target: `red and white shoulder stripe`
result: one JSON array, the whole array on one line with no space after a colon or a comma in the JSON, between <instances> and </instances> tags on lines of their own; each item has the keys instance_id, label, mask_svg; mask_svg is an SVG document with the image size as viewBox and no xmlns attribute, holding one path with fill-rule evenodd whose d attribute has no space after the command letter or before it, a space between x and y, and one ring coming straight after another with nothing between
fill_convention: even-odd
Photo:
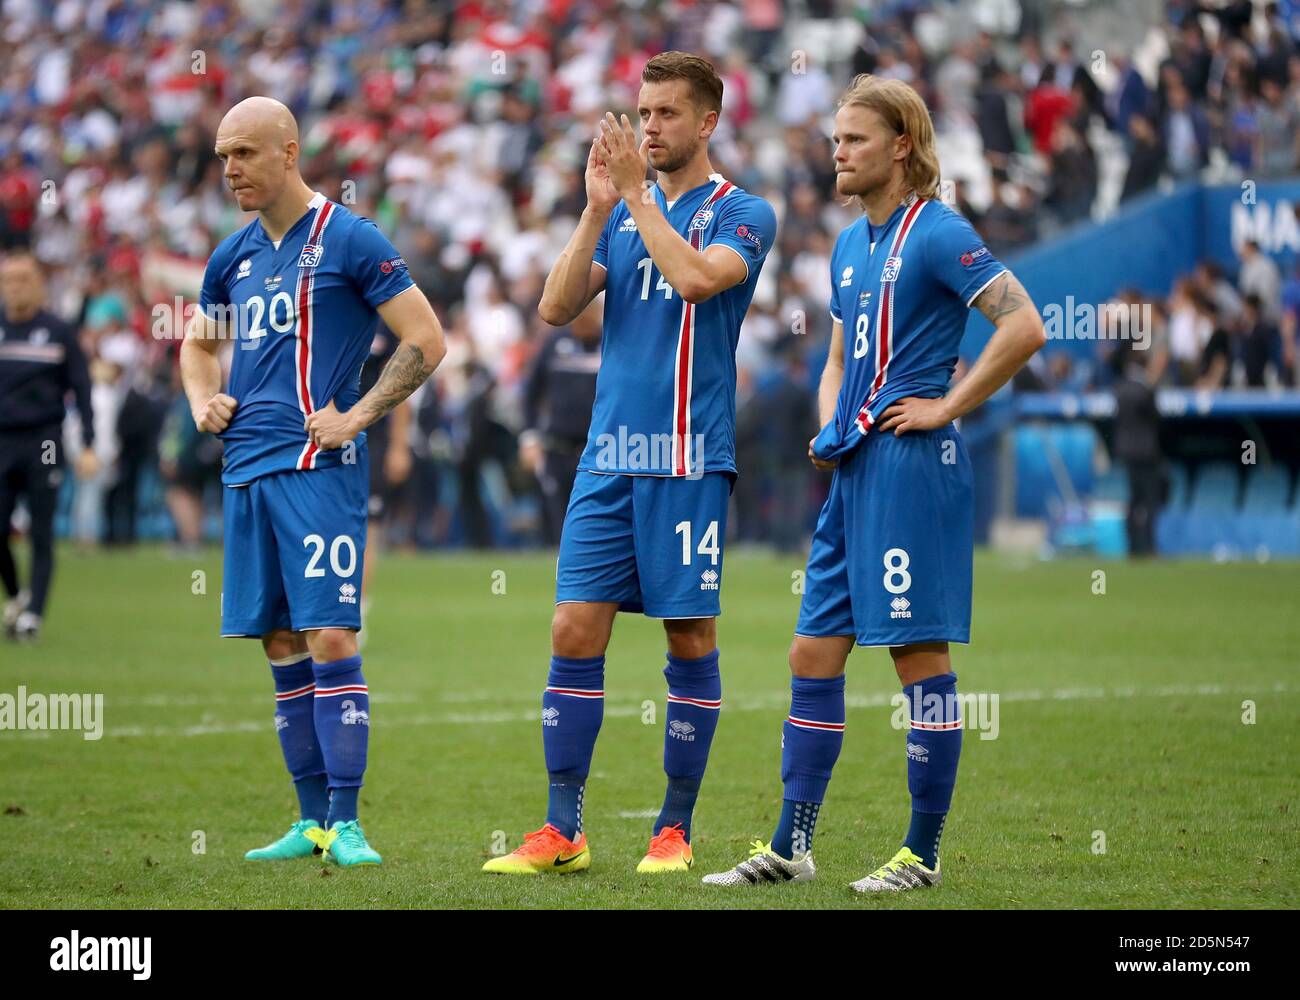
<instances>
[{"instance_id":1,"label":"red and white shoulder stripe","mask_svg":"<svg viewBox=\"0 0 1300 1000\"><path fill-rule=\"evenodd\" d=\"M702 460L702 456L690 454L691 428L691 407L693 383L693 365L696 306L684 300L677 349L674 362L674 398L672 432L672 463L674 476L685 476L697 471L696 467ZM715 182L715 187L692 218L691 222L737 188L718 173L709 176ZM697 251L703 250L704 226L697 228L693 226L688 229L688 238L692 247Z\"/></svg>"},{"instance_id":2,"label":"red and white shoulder stripe","mask_svg":"<svg viewBox=\"0 0 1300 1000\"><path fill-rule=\"evenodd\" d=\"M315 323L314 306L315 266L303 267L300 258L295 295L297 314L297 326L295 356L295 383L299 407L305 418L317 409L311 393L311 384ZM316 248L318 254L327 227L338 206L318 194L320 200L316 207L316 214L310 226L304 253L310 248ZM299 470L315 469L318 450L316 445L309 441L303 447L295 466Z\"/></svg>"},{"instance_id":3,"label":"red and white shoulder stripe","mask_svg":"<svg viewBox=\"0 0 1300 1000\"><path fill-rule=\"evenodd\" d=\"M894 294L895 280L884 280L882 276L877 307L875 357L875 374L867 400L858 412L855 423L860 433L866 434L875 421L869 409L876 400L888 377L888 368L894 352ZM887 270L895 258L900 258L910 235L925 206L929 203L929 199L916 199L906 211L893 238L885 266Z\"/></svg>"}]
</instances>

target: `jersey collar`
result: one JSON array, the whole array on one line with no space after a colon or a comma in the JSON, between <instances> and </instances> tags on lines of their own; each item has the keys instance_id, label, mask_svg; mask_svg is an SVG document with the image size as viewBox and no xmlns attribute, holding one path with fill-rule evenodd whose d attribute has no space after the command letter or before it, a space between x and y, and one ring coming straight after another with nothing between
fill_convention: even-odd
<instances>
[{"instance_id":1,"label":"jersey collar","mask_svg":"<svg viewBox=\"0 0 1300 1000\"><path fill-rule=\"evenodd\" d=\"M720 184L726 182L722 174L716 172L709 175L708 180L695 188L680 194L672 203L673 208L706 188L711 190ZM665 194L657 181L654 186L666 212L671 210Z\"/></svg>"},{"instance_id":2,"label":"jersey collar","mask_svg":"<svg viewBox=\"0 0 1300 1000\"><path fill-rule=\"evenodd\" d=\"M913 192L892 212L888 220L878 228L873 226L869 218L865 216L868 228L868 242L872 244L880 242L884 237L898 222L902 217L918 200L917 194Z\"/></svg>"},{"instance_id":3,"label":"jersey collar","mask_svg":"<svg viewBox=\"0 0 1300 1000\"><path fill-rule=\"evenodd\" d=\"M318 209L328 200L321 192L314 192L303 215L293 224L280 240L280 246L283 247L285 242L305 220L313 216ZM272 243L259 216L257 230L262 240L268 243Z\"/></svg>"}]
</instances>

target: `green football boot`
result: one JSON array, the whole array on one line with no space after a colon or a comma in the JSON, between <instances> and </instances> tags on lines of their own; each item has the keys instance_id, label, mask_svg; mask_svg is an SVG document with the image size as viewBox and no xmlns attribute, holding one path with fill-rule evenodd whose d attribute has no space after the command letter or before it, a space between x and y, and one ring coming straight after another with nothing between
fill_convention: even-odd
<instances>
[{"instance_id":1,"label":"green football boot","mask_svg":"<svg viewBox=\"0 0 1300 1000\"><path fill-rule=\"evenodd\" d=\"M318 828L306 834L325 851L327 860L344 867L367 865L378 865L382 863L381 856L369 846L358 820L337 821L328 832Z\"/></svg>"},{"instance_id":2,"label":"green football boot","mask_svg":"<svg viewBox=\"0 0 1300 1000\"><path fill-rule=\"evenodd\" d=\"M320 854L322 849L310 835L311 830L320 830L320 825L316 820L308 819L295 822L284 836L268 846L248 851L245 855L245 860L256 861L290 860Z\"/></svg>"}]
</instances>

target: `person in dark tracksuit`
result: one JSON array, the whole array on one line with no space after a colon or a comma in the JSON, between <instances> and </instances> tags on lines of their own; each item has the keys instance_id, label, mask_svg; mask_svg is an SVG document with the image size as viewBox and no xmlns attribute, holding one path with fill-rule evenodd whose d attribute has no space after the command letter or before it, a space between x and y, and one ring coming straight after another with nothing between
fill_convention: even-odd
<instances>
[{"instance_id":1,"label":"person in dark tracksuit","mask_svg":"<svg viewBox=\"0 0 1300 1000\"><path fill-rule=\"evenodd\" d=\"M1160 415L1156 403L1155 388L1149 384L1143 352L1127 349L1127 345L1115 352L1112 362L1118 377L1114 387L1116 406L1113 458L1126 467L1129 483L1129 502L1126 520L1129 554L1136 557L1153 555L1155 550L1155 519L1163 503L1166 475L1159 440Z\"/></svg>"},{"instance_id":2,"label":"person in dark tracksuit","mask_svg":"<svg viewBox=\"0 0 1300 1000\"><path fill-rule=\"evenodd\" d=\"M19 250L0 260L0 577L7 599L2 617L5 633L10 639L29 640L38 637L53 570L53 522L58 489L63 476L62 431L67 393L74 393L81 419L85 448L77 463L80 476L93 476L96 471L92 447L94 429L87 363L78 343L76 329L43 308L44 291L40 264L30 253ZM9 525L19 497L24 497L31 516L30 534L32 549L30 589L20 589L16 565L9 544Z\"/></svg>"},{"instance_id":3,"label":"person in dark tracksuit","mask_svg":"<svg viewBox=\"0 0 1300 1000\"><path fill-rule=\"evenodd\" d=\"M601 319L598 307L590 306L568 326L552 333L540 348L524 385L524 430L520 440L520 462L536 476L542 489L544 509L544 536L547 546L557 545L576 474L579 459L586 446L600 360Z\"/></svg>"}]
</instances>

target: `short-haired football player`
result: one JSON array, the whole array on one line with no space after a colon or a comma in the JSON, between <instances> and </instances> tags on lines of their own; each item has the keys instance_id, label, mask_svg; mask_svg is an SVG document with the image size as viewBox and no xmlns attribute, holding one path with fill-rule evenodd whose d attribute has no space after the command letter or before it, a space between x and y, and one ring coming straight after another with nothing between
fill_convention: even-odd
<instances>
[{"instance_id":1,"label":"short-haired football player","mask_svg":"<svg viewBox=\"0 0 1300 1000\"><path fill-rule=\"evenodd\" d=\"M222 635L259 638L270 662L275 688L275 727L300 802L300 817L280 839L245 856L254 861L300 858L320 851L342 866L381 863L358 823L357 804L367 762L370 699L357 644L369 484L365 428L393 409L427 379L446 352L441 326L402 258L374 224L308 187L300 175L298 125L284 104L254 96L232 107L219 126L214 147L239 207L258 216L216 247L206 267L200 301L180 352L183 383L198 430L218 434L224 442ZM401 342L374 386L362 397L357 381L380 317ZM229 390L223 393L219 347L233 345Z\"/></svg>"},{"instance_id":2,"label":"short-haired football player","mask_svg":"<svg viewBox=\"0 0 1300 1000\"><path fill-rule=\"evenodd\" d=\"M729 495L734 478L735 356L739 331L775 233L776 215L768 202L741 190L712 169L708 144L720 114L723 83L706 59L668 51L647 61L639 93L640 143L627 116L607 115L589 152L586 174L587 208L548 278L538 312L551 325L569 324L601 291L605 292L602 356L587 446L581 458L561 534L549 675L542 701L542 736L550 790L546 823L511 854L489 860L483 870L497 873L573 872L591 864L582 818L585 785L603 713L605 655L617 611L641 612L664 621L668 650L664 759L668 789L639 872L683 871L692 865L691 820L722 703L716 632ZM657 183L646 186L647 163L657 171Z\"/></svg>"},{"instance_id":3,"label":"short-haired football player","mask_svg":"<svg viewBox=\"0 0 1300 1000\"><path fill-rule=\"evenodd\" d=\"M863 74L842 95L835 118L834 157L838 193L858 199L864 215L842 232L831 256L832 344L818 393L822 431L808 446L815 466L835 473L811 545L802 602L789 659L793 676L791 708L783 730L784 805L774 836L731 871L707 876L704 882L731 886L809 880L815 875L811 846L815 824L844 737L844 670L853 645L888 647L911 713L905 743L912 812L901 850L851 888L865 893L932 886L940 882L939 843L956 779L962 724L948 644L969 642L973 543L973 499L970 461L953 422L989 398L1045 343L1042 321L1019 281L991 254L966 220L937 199L940 177L931 118L919 95L904 83ZM949 390L970 306L993 322L996 330L967 376Z\"/></svg>"}]
</instances>

